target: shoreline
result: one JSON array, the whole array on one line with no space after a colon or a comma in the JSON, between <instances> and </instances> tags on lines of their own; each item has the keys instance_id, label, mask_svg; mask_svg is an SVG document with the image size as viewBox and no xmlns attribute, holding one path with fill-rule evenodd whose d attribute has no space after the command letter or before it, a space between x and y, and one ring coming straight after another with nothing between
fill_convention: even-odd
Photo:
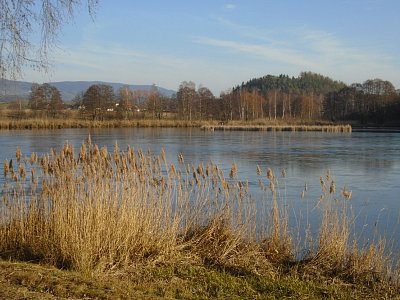
<instances>
[{"instance_id":1,"label":"shoreline","mask_svg":"<svg viewBox=\"0 0 400 300\"><path fill-rule=\"evenodd\" d=\"M333 132L352 132L352 126L347 124L326 124L316 121L313 123L303 123L295 121L291 121L283 122L279 121L259 120L255 122L248 122L232 121L225 124L215 120L205 121L195 120L191 121L187 120L159 119L114 120L94 121L90 120L70 119L26 119L22 120L4 119L0 119L0 130L24 130L47 129L85 128L164 128L199 128L208 131L222 130L239 131L310 131Z\"/></svg>"},{"instance_id":2,"label":"shoreline","mask_svg":"<svg viewBox=\"0 0 400 300\"><path fill-rule=\"evenodd\" d=\"M291 131L295 132L296 131L308 131L331 132L346 132L351 133L353 128L349 125L221 125L215 126L205 125L201 127L202 130L213 131L217 130L218 131Z\"/></svg>"},{"instance_id":3,"label":"shoreline","mask_svg":"<svg viewBox=\"0 0 400 300\"><path fill-rule=\"evenodd\" d=\"M353 127L353 132L362 132L379 133L400 133L400 128L398 127Z\"/></svg>"}]
</instances>

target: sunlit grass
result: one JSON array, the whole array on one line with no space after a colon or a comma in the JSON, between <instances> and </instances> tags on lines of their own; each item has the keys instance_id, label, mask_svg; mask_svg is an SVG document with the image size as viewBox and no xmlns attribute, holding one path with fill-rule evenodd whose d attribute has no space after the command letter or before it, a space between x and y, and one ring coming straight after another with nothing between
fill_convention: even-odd
<instances>
[{"instance_id":1,"label":"sunlit grass","mask_svg":"<svg viewBox=\"0 0 400 300\"><path fill-rule=\"evenodd\" d=\"M6 130L17 129L50 129L73 128L118 128L141 127L200 127L206 130L236 130L259 131L312 131L335 132L351 132L352 129L350 125L340 124L335 124L325 121L314 120L282 119L277 120L263 119L244 121L235 120L231 121L205 120L184 120L172 118L156 119L148 118L122 119L115 116L107 118L103 120L91 120L82 118L78 113L69 111L63 117L51 118L44 116L35 118L28 114L17 118L11 118L5 117L0 114L0 129Z\"/></svg>"},{"instance_id":2,"label":"sunlit grass","mask_svg":"<svg viewBox=\"0 0 400 300\"><path fill-rule=\"evenodd\" d=\"M353 128L349 125L259 125L244 124L240 125L203 125L202 129L210 131L218 130L233 131L311 131L334 132L351 132Z\"/></svg>"},{"instance_id":3,"label":"sunlit grass","mask_svg":"<svg viewBox=\"0 0 400 300\"><path fill-rule=\"evenodd\" d=\"M189 121L182 120L160 119L162 120L154 119L148 119L126 120L113 119L101 121L102 120L87 120L76 118L30 118L26 119L0 119L0 129L50 129L73 128L113 128L136 127L199 127L203 124L214 123L218 122L212 122Z\"/></svg>"}]
</instances>

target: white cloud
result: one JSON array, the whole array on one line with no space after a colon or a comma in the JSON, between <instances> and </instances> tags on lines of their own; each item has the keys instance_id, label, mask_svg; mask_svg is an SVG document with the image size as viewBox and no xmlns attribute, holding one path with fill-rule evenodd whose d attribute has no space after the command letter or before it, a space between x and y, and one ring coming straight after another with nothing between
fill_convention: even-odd
<instances>
[{"instance_id":1,"label":"white cloud","mask_svg":"<svg viewBox=\"0 0 400 300\"><path fill-rule=\"evenodd\" d=\"M198 43L208 45L220 47L232 50L236 52L240 52L248 54L257 56L267 60L278 61L288 64L300 66L308 68L314 68L318 66L315 63L307 58L303 55L295 50L279 48L267 45L246 43L226 40L222 40L206 38L201 38L197 40Z\"/></svg>"},{"instance_id":2,"label":"white cloud","mask_svg":"<svg viewBox=\"0 0 400 300\"><path fill-rule=\"evenodd\" d=\"M356 46L351 41L346 43L335 35L328 32L301 27L295 28L272 28L264 29L234 23L222 18L217 19L223 27L227 27L235 33L236 37L231 39L204 37L197 38L195 42L205 45L227 49L235 53L243 54L239 61L247 60L244 55L249 55L253 58L258 58L261 64L268 66L269 73L274 71L278 73L292 70L291 75L295 75L302 71L314 71L351 83L356 81L361 82L369 78L378 77L392 81L396 85L400 84L399 79L398 63L395 58L383 52Z\"/></svg>"},{"instance_id":3,"label":"white cloud","mask_svg":"<svg viewBox=\"0 0 400 300\"><path fill-rule=\"evenodd\" d=\"M250 78L271 74L277 75L283 73L295 76L302 71L314 71L348 83L361 82L367 79L379 77L390 81L396 85L400 85L399 63L394 58L381 52L355 46L351 41L347 43L331 33L302 27L298 28L264 28L242 25L220 18L218 23L226 30L216 31L231 34L231 37L217 35L197 37L193 40L196 55L188 51L183 57L165 52L161 49L143 50L144 46L113 44L103 45L88 34L79 45L65 46L63 51L57 51L54 55L54 67L51 74L38 74L27 70L26 79L36 81L87 80L97 80L139 84L156 84L167 88L176 89L181 81L192 80L209 88L216 94Z\"/></svg>"},{"instance_id":4,"label":"white cloud","mask_svg":"<svg viewBox=\"0 0 400 300\"><path fill-rule=\"evenodd\" d=\"M226 8L224 9L233 10L236 8L236 5L231 3L227 3L227 5L226 3L224 7Z\"/></svg>"}]
</instances>

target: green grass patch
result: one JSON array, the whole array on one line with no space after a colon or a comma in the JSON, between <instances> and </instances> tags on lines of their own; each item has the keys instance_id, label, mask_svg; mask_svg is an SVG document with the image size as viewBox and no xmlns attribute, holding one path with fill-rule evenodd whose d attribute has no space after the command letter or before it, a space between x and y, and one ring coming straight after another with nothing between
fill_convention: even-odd
<instances>
[{"instance_id":1,"label":"green grass patch","mask_svg":"<svg viewBox=\"0 0 400 300\"><path fill-rule=\"evenodd\" d=\"M76 272L56 269L54 267L29 263L0 261L0 299L57 299L61 298L72 299L398 299L399 291L383 283L368 287L363 285L349 284L335 278L313 278L291 274L281 274L277 272L271 275L249 274L241 276L193 262L184 262L159 265L155 263L137 265L121 271L89 276Z\"/></svg>"}]
</instances>

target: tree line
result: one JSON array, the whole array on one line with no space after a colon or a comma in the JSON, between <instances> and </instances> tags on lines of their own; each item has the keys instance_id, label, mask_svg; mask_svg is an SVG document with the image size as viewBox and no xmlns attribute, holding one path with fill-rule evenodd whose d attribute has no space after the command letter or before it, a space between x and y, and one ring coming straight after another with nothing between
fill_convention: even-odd
<instances>
[{"instance_id":1,"label":"tree line","mask_svg":"<svg viewBox=\"0 0 400 300\"><path fill-rule=\"evenodd\" d=\"M368 80L363 83L348 85L321 75L309 72L303 72L297 77L290 77L286 75L273 76L269 75L259 78L252 79L216 96L205 86L197 86L193 81L185 81L180 84L177 93L171 97L167 97L161 94L155 84L149 91L133 90L126 86L115 92L111 85L101 84L95 84L76 96L71 106L65 105L57 88L46 83L41 85L37 84L32 85L28 106L38 116L58 117L68 108L78 110L82 118L97 120L108 118L131 119L140 117L153 118L172 118L188 120L219 120L223 121L240 120L244 121L260 119L280 120L304 120L355 121L364 124L368 123L379 124L400 122L400 94L390 82L379 79Z\"/></svg>"},{"instance_id":2,"label":"tree line","mask_svg":"<svg viewBox=\"0 0 400 300\"><path fill-rule=\"evenodd\" d=\"M356 83L349 86L342 82L311 72L303 72L297 77L290 77L286 75L273 76L269 75L259 78L252 79L233 88L229 92L222 93L217 99L206 87L201 87L196 91L194 82L184 82L180 85L176 99L179 116L188 120L195 119L240 120L244 121L262 119L275 120L279 119L288 120L292 119L312 121L319 120L359 122L361 124L373 124L378 125L391 123L400 125L400 91L395 89L392 83L379 79L368 80L363 83Z\"/></svg>"},{"instance_id":3,"label":"tree line","mask_svg":"<svg viewBox=\"0 0 400 300\"><path fill-rule=\"evenodd\" d=\"M249 117L253 118L254 113L263 115L267 114L269 118L290 118L315 120L322 119L333 121L356 121L362 124L387 124L392 122L399 124L400 120L400 93L391 82L379 79L367 80L363 83L355 83L348 86L342 82L336 81L322 75L309 72L303 72L297 77L290 78L286 75L274 76L269 75L261 78L253 79L235 88L233 92L237 94L236 101L241 111L236 117L242 119ZM260 103L258 112L255 103Z\"/></svg>"}]
</instances>

